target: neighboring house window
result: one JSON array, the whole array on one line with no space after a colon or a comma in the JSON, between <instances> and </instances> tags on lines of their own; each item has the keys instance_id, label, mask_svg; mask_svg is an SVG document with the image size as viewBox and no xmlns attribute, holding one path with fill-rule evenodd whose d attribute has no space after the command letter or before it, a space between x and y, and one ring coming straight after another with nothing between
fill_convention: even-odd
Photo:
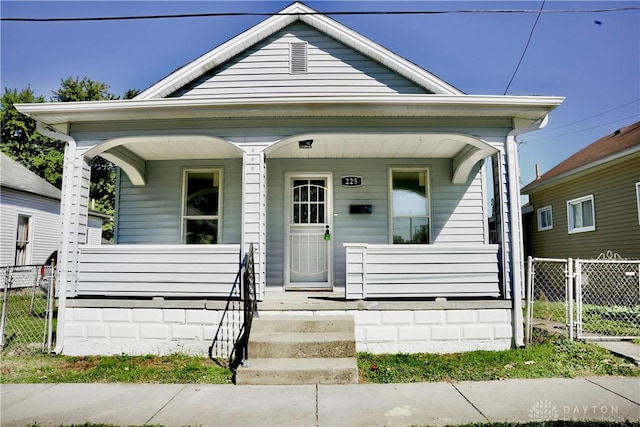
<instances>
[{"instance_id":1,"label":"neighboring house window","mask_svg":"<svg viewBox=\"0 0 640 427\"><path fill-rule=\"evenodd\" d=\"M542 231L549 230L553 228L552 206L547 206L537 210L538 231Z\"/></svg>"},{"instance_id":2,"label":"neighboring house window","mask_svg":"<svg viewBox=\"0 0 640 427\"><path fill-rule=\"evenodd\" d=\"M16 239L15 265L24 265L28 264L30 244L30 224L31 220L30 216L24 215L18 215Z\"/></svg>"},{"instance_id":3,"label":"neighboring house window","mask_svg":"<svg viewBox=\"0 0 640 427\"><path fill-rule=\"evenodd\" d=\"M221 190L220 186L222 170L202 170L185 170L184 177L183 230L184 240L186 244L216 244L219 240L221 209Z\"/></svg>"},{"instance_id":4,"label":"neighboring house window","mask_svg":"<svg viewBox=\"0 0 640 427\"><path fill-rule=\"evenodd\" d=\"M637 183L636 184L636 193L638 212L638 220L640 225L640 182L639 182Z\"/></svg>"},{"instance_id":5,"label":"neighboring house window","mask_svg":"<svg viewBox=\"0 0 640 427\"><path fill-rule=\"evenodd\" d=\"M392 206L391 213L391 234L393 238L393 243L399 244L406 243L430 243L430 219L428 169L391 169L390 173L391 201Z\"/></svg>"},{"instance_id":6,"label":"neighboring house window","mask_svg":"<svg viewBox=\"0 0 640 427\"><path fill-rule=\"evenodd\" d=\"M594 198L592 194L588 196L579 198L567 202L568 228L568 233L577 233L591 231L595 231L595 219Z\"/></svg>"}]
</instances>

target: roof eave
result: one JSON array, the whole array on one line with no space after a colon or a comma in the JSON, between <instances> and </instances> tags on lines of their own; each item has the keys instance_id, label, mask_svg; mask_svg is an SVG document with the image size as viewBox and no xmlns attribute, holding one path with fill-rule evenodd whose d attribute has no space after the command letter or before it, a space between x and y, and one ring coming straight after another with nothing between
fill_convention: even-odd
<instances>
[{"instance_id":1,"label":"roof eave","mask_svg":"<svg viewBox=\"0 0 640 427\"><path fill-rule=\"evenodd\" d=\"M634 154L640 154L640 144L627 149L578 167L564 173L543 180L539 179L530 183L521 189L521 194L529 194L533 191L559 182L599 166L602 166L606 164Z\"/></svg>"},{"instance_id":2,"label":"roof eave","mask_svg":"<svg viewBox=\"0 0 640 427\"><path fill-rule=\"evenodd\" d=\"M391 96L298 96L294 97L199 100L174 98L166 99L100 101L57 103L15 104L16 109L22 113L50 126L82 122L99 122L145 120L167 120L183 118L216 118L239 117L248 118L271 117L333 117L338 113L348 115L352 114L368 116L403 117L498 117L521 118L534 121L543 117L563 102L563 97L535 96L430 95L395 95Z\"/></svg>"}]
</instances>

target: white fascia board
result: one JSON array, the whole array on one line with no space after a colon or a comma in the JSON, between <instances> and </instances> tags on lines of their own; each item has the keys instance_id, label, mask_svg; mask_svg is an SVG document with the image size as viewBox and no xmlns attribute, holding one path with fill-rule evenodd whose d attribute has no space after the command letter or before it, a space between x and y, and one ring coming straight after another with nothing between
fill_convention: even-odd
<instances>
[{"instance_id":1,"label":"white fascia board","mask_svg":"<svg viewBox=\"0 0 640 427\"><path fill-rule=\"evenodd\" d=\"M395 72L425 88L437 94L441 94L462 95L462 92L438 78L424 69L401 57L353 30L324 15L301 15L300 20L334 38L364 55L373 59Z\"/></svg>"},{"instance_id":2,"label":"white fascia board","mask_svg":"<svg viewBox=\"0 0 640 427\"><path fill-rule=\"evenodd\" d=\"M134 99L144 99L163 98L204 74L208 71L225 62L262 40L298 19L296 15L284 16L280 15L271 17L244 32L243 32L193 61L187 64L137 95Z\"/></svg>"},{"instance_id":3,"label":"white fascia board","mask_svg":"<svg viewBox=\"0 0 640 427\"><path fill-rule=\"evenodd\" d=\"M135 99L127 100L51 103L14 104L18 111L45 124L52 125L79 122L99 122L181 118L272 117L289 115L298 116L331 117L338 113L372 116L404 117L409 116L438 117L518 117L528 120L538 120L562 103L563 97L447 95L335 96L299 95L294 97L204 99L156 98L147 100Z\"/></svg>"},{"instance_id":4,"label":"white fascia board","mask_svg":"<svg viewBox=\"0 0 640 427\"><path fill-rule=\"evenodd\" d=\"M136 96L135 99L142 99L163 98L203 75L210 70L222 64L292 23L299 20L343 43L366 56L371 58L419 85L437 94L443 94L462 95L462 92L427 71L334 20L324 15L319 15L315 10L300 3L295 3L280 12L231 39L169 75Z\"/></svg>"}]
</instances>

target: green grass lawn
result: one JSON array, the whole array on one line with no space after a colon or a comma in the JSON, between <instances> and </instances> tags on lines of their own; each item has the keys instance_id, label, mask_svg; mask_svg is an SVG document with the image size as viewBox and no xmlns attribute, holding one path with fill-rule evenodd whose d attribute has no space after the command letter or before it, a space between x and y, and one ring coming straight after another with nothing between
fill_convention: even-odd
<instances>
[{"instance_id":1,"label":"green grass lawn","mask_svg":"<svg viewBox=\"0 0 640 427\"><path fill-rule=\"evenodd\" d=\"M462 353L440 355L427 353L413 354L376 355L365 353L359 354L358 361L360 381L374 383L396 383L403 382L493 380L515 378L569 377L613 375L630 376L640 376L640 367L634 365L625 359L614 356L606 350L592 343L570 341L566 338L534 330L533 345L522 349L514 349L503 351L477 351Z\"/></svg>"},{"instance_id":2,"label":"green grass lawn","mask_svg":"<svg viewBox=\"0 0 640 427\"><path fill-rule=\"evenodd\" d=\"M569 341L562 337L535 330L534 344L526 348L501 351L479 351L442 355L425 353L415 354L374 355L366 353L358 353L358 364L361 382L366 383L490 380L512 378L530 378L616 375L640 377L640 368L621 358L614 356L595 344ZM182 355L160 356L91 356L83 357L39 355L4 355L0 361L0 383L67 383L90 382L157 383L224 384L232 382L232 372L207 358Z\"/></svg>"}]
</instances>

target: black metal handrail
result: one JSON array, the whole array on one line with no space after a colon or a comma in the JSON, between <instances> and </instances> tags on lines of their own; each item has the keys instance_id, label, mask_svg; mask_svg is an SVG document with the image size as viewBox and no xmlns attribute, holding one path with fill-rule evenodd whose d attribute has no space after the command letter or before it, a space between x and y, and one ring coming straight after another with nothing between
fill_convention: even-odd
<instances>
[{"instance_id":1,"label":"black metal handrail","mask_svg":"<svg viewBox=\"0 0 640 427\"><path fill-rule=\"evenodd\" d=\"M253 316L257 309L255 274L253 256L253 244L251 244L248 253L243 257L219 323L217 331L212 344L209 348L209 357L216 362L220 358L227 358L230 369L234 371L242 364L248 364L248 344Z\"/></svg>"}]
</instances>

